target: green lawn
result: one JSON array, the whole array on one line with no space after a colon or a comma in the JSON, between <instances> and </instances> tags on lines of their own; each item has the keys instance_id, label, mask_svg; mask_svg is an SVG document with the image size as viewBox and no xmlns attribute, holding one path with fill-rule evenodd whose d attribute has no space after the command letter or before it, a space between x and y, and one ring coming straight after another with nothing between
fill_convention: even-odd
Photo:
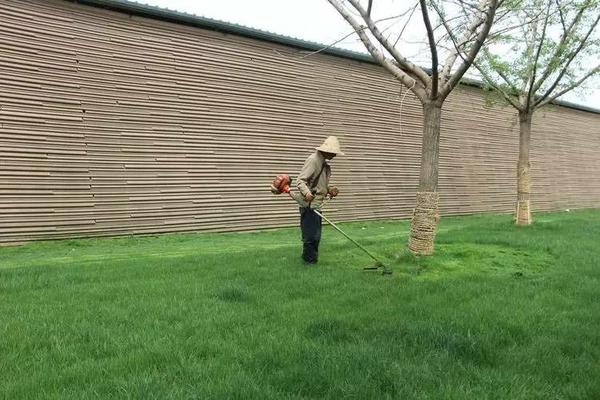
<instances>
[{"instance_id":1,"label":"green lawn","mask_svg":"<svg viewBox=\"0 0 600 400\"><path fill-rule=\"evenodd\" d=\"M166 399L284 399L288 398L373 399L600 399L600 210L537 214L535 226L516 228L507 215L442 218L435 257L416 260L405 253L408 221L341 224L359 241L388 260L395 273L390 278L361 270L371 261L330 227L325 228L319 266L306 268L299 260L299 233L297 229L235 234L183 234L158 236L40 242L20 247L0 248L0 399L82 399L107 398Z\"/></svg>"}]
</instances>

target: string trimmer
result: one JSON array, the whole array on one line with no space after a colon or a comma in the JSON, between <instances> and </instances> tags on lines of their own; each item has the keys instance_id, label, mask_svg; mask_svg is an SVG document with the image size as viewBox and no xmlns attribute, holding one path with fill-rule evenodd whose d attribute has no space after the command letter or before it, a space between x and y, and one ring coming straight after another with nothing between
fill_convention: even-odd
<instances>
[{"instance_id":1,"label":"string trimmer","mask_svg":"<svg viewBox=\"0 0 600 400\"><path fill-rule=\"evenodd\" d=\"M365 253L376 262L373 266L362 268L365 270L370 270L372 271L382 269L384 275L391 275L392 273L391 269L364 247L346 233L332 221L323 215L322 211L314 208L312 210L318 215ZM301 194L292 192L290 187L291 181L289 175L285 174L281 174L274 179L271 185L271 192L274 194L279 194L286 193L295 201L300 204Z\"/></svg>"}]
</instances>

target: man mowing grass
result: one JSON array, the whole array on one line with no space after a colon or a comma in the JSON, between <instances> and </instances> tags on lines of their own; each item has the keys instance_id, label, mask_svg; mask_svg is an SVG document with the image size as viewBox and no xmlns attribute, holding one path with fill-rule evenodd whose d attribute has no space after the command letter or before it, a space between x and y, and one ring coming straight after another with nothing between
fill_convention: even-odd
<instances>
[{"instance_id":1,"label":"man mowing grass","mask_svg":"<svg viewBox=\"0 0 600 400\"><path fill-rule=\"evenodd\" d=\"M338 155L344 155L340 148L339 140L334 136L329 136L320 147L316 147L316 151L308 157L297 179L297 186L304 199L299 199L300 209L300 219L302 235L303 249L302 257L305 263L314 264L318 262L318 251L321 234L322 224L322 218L314 212L313 209L320 209L326 197L334 197L338 195L338 189L335 187L329 187L329 182L331 174L331 168L328 162Z\"/></svg>"}]
</instances>

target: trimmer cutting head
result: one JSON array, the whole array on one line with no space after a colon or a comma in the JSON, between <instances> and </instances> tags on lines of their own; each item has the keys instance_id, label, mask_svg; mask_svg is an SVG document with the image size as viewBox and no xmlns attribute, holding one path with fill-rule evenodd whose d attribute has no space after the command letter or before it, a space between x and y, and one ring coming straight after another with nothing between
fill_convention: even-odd
<instances>
[{"instance_id":1,"label":"trimmer cutting head","mask_svg":"<svg viewBox=\"0 0 600 400\"><path fill-rule=\"evenodd\" d=\"M382 269L382 274L385 275L392 275L392 270L380 261L376 261L373 265L368 267L364 267L363 270L368 271L377 271L381 269Z\"/></svg>"}]
</instances>

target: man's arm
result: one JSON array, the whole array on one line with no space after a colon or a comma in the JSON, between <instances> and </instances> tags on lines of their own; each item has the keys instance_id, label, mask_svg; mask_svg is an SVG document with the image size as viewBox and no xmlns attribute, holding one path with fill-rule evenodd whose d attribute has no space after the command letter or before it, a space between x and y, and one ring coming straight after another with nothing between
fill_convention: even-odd
<instances>
[{"instance_id":1,"label":"man's arm","mask_svg":"<svg viewBox=\"0 0 600 400\"><path fill-rule=\"evenodd\" d=\"M327 178L328 176L327 195L331 198L336 197L339 193L339 191L337 187L329 185L329 179L331 174L330 169L328 169Z\"/></svg>"},{"instance_id":2,"label":"man's arm","mask_svg":"<svg viewBox=\"0 0 600 400\"><path fill-rule=\"evenodd\" d=\"M316 165L314 157L310 156L305 162L297 178L297 182L296 183L297 187L304 197L306 198L308 194L311 194L308 184L309 179L315 174L316 170Z\"/></svg>"}]
</instances>

